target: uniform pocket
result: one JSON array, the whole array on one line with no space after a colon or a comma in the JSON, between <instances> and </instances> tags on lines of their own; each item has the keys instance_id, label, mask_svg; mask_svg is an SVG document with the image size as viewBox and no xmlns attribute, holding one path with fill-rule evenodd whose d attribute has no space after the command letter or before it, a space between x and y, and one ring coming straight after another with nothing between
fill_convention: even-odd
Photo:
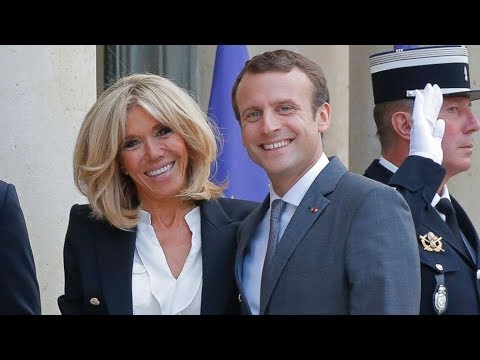
<instances>
[{"instance_id":1,"label":"uniform pocket","mask_svg":"<svg viewBox=\"0 0 480 360\"><path fill-rule=\"evenodd\" d=\"M431 269L433 273L445 273L454 272L459 270L459 266L458 261L455 256L450 255L452 254L425 252L420 252L420 260L423 265Z\"/></svg>"}]
</instances>

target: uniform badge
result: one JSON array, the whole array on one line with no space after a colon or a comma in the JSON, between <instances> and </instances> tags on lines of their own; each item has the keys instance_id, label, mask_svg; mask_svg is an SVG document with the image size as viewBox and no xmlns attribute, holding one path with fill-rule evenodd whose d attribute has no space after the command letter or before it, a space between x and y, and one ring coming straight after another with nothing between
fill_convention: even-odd
<instances>
[{"instance_id":1,"label":"uniform badge","mask_svg":"<svg viewBox=\"0 0 480 360\"><path fill-rule=\"evenodd\" d=\"M434 233L430 232L427 233L429 234L421 235L420 236L420 240L424 248L424 250L428 251L432 251L436 252L445 251L443 248L442 237L437 237Z\"/></svg>"},{"instance_id":2,"label":"uniform badge","mask_svg":"<svg viewBox=\"0 0 480 360\"><path fill-rule=\"evenodd\" d=\"M97 299L99 298L93 297L90 300L90 304L92 304L94 306L98 306L100 303L101 302Z\"/></svg>"},{"instance_id":3,"label":"uniform badge","mask_svg":"<svg viewBox=\"0 0 480 360\"><path fill-rule=\"evenodd\" d=\"M439 285L438 289L437 290L434 294L434 304L435 310L438 315L440 315L446 310L447 304L447 288L443 285Z\"/></svg>"}]
</instances>

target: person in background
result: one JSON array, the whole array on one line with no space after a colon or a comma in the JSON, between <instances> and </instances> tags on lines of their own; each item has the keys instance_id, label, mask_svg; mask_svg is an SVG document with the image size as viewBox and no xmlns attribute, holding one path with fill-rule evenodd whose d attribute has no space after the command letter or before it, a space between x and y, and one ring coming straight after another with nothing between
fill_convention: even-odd
<instances>
[{"instance_id":1,"label":"person in background","mask_svg":"<svg viewBox=\"0 0 480 360\"><path fill-rule=\"evenodd\" d=\"M251 314L418 314L420 298L420 268L413 221L407 204L400 194L392 188L349 171L335 155L328 158L323 149L322 136L329 128L331 110L328 87L322 70L317 64L300 54L281 49L263 53L246 62L232 89L232 104L241 128L243 143L252 159L266 171L271 182L270 191L263 202L242 223L239 229L235 271L243 312Z\"/></svg>"},{"instance_id":2,"label":"person in background","mask_svg":"<svg viewBox=\"0 0 480 360\"><path fill-rule=\"evenodd\" d=\"M255 202L221 198L223 187L210 182L211 167L216 161L218 132L197 104L187 92L165 77L147 74L134 74L120 79L100 96L84 118L75 147L73 162L75 185L88 199L89 205L74 205L71 209L64 247L65 293L58 297L58 305L62 314L239 314L238 293L233 275L233 267L236 244L235 237L238 225L256 206Z\"/></svg>"},{"instance_id":3,"label":"person in background","mask_svg":"<svg viewBox=\"0 0 480 360\"><path fill-rule=\"evenodd\" d=\"M15 186L0 180L0 294L0 315L41 315L41 304L39 287L37 279L35 264L27 229L24 217L17 194Z\"/></svg>"},{"instance_id":4,"label":"person in background","mask_svg":"<svg viewBox=\"0 0 480 360\"><path fill-rule=\"evenodd\" d=\"M444 314L480 314L480 301L479 238L471 221L462 207L449 191L447 184L451 179L470 168L473 151L473 134L480 129L480 125L471 108L471 101L480 99L480 91L471 89L467 47L454 45L446 46L420 47L402 51L376 54L370 57L375 108L373 112L381 147L381 158L373 161L366 171L365 176L393 186L402 194L410 207L415 225L421 264L421 280L422 286L420 313L425 315Z\"/></svg>"}]
</instances>

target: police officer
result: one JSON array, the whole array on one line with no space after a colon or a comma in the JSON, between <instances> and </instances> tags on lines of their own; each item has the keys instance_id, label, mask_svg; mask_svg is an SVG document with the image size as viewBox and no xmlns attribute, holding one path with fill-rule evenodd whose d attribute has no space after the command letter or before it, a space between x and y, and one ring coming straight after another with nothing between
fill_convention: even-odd
<instances>
[{"instance_id":1,"label":"police officer","mask_svg":"<svg viewBox=\"0 0 480 360\"><path fill-rule=\"evenodd\" d=\"M396 187L403 195L410 207L415 225L420 255L422 284L420 314L480 314L480 245L477 233L466 212L450 193L446 183L452 178L470 168L473 149L472 135L480 129L479 122L471 110L471 101L480 99L480 90L471 90L467 48L463 46L431 46L371 55L370 60L375 107L374 117L381 146L381 158L373 161L366 171L365 176Z\"/></svg>"}]
</instances>

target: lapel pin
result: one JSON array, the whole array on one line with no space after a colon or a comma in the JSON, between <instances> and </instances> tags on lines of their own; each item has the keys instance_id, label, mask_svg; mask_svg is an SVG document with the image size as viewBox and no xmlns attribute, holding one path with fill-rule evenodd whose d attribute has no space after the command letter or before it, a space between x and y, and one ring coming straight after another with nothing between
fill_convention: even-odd
<instances>
[{"instance_id":1,"label":"lapel pin","mask_svg":"<svg viewBox=\"0 0 480 360\"><path fill-rule=\"evenodd\" d=\"M315 207L311 207L310 210L312 213L316 213L318 210L319 209Z\"/></svg>"},{"instance_id":2,"label":"lapel pin","mask_svg":"<svg viewBox=\"0 0 480 360\"><path fill-rule=\"evenodd\" d=\"M442 237L437 237L434 233L430 232L428 232L428 233L424 235L420 235L420 240L424 248L424 250L432 252L432 251L436 252L445 251L443 248Z\"/></svg>"},{"instance_id":3,"label":"lapel pin","mask_svg":"<svg viewBox=\"0 0 480 360\"><path fill-rule=\"evenodd\" d=\"M97 299L99 298L93 297L90 300L90 304L92 304L94 306L98 306L100 303L101 302Z\"/></svg>"}]
</instances>

